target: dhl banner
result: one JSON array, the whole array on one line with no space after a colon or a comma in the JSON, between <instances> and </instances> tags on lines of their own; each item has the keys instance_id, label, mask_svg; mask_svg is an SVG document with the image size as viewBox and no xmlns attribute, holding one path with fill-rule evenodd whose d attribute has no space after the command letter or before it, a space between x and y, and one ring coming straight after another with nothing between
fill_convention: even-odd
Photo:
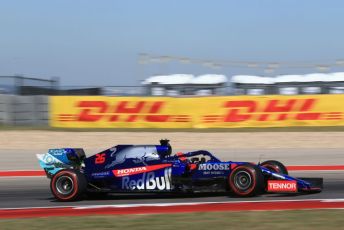
<instances>
[{"instance_id":1,"label":"dhl banner","mask_svg":"<svg viewBox=\"0 0 344 230\"><path fill-rule=\"evenodd\" d=\"M158 97L118 97L96 96L50 96L50 123L53 127L76 128L226 128L249 127L275 127L298 126L344 126L344 95L303 95L291 96L234 96L212 97L182 98Z\"/></svg>"}]
</instances>

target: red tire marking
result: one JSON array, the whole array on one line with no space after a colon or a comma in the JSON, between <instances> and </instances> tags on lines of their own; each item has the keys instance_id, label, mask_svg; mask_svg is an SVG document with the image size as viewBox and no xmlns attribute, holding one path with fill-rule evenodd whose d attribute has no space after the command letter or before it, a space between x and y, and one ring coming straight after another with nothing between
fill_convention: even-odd
<instances>
[{"instance_id":1,"label":"red tire marking","mask_svg":"<svg viewBox=\"0 0 344 230\"><path fill-rule=\"evenodd\" d=\"M53 191L52 191L55 196L62 200L67 201L74 197L77 193L79 189L78 187L78 183L76 174L69 171L61 170L63 171L60 171L53 177L51 182L52 186L51 186ZM64 196L58 192L56 187L55 185L57 178L61 175L68 175L73 181L74 186L73 191L69 196Z\"/></svg>"},{"instance_id":2,"label":"red tire marking","mask_svg":"<svg viewBox=\"0 0 344 230\"><path fill-rule=\"evenodd\" d=\"M186 204L159 206L139 206L139 205L132 207L101 207L97 208L91 207L86 208L68 207L58 207L36 208L10 209L0 209L0 219L9 218L29 218L40 217L63 216L76 216L99 215L117 215L140 214L156 214L179 213L202 212L212 212L235 211L261 211L284 210L321 209L340 209L344 208L344 201L334 201L328 202L325 200L296 200L292 201L269 201L247 202L236 202L214 203Z\"/></svg>"},{"instance_id":3,"label":"red tire marking","mask_svg":"<svg viewBox=\"0 0 344 230\"><path fill-rule=\"evenodd\" d=\"M234 169L231 174L229 178L229 180L230 188L238 195L242 195L242 196L246 195L250 193L255 189L257 177L256 176L251 170L244 165L243 166L239 166ZM246 192L242 191L239 190L234 184L234 183L231 178L234 172L241 170L241 169L245 169L250 175L253 180L253 184Z\"/></svg>"},{"instance_id":4,"label":"red tire marking","mask_svg":"<svg viewBox=\"0 0 344 230\"><path fill-rule=\"evenodd\" d=\"M344 165L300 165L296 166L287 166L287 169L291 171L314 171L331 170L337 170L339 171L344 170Z\"/></svg>"}]
</instances>

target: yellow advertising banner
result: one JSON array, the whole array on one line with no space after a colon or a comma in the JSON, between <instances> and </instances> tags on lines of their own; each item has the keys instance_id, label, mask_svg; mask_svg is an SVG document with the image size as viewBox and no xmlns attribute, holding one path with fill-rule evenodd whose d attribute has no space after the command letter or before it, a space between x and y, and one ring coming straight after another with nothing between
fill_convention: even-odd
<instances>
[{"instance_id":1,"label":"yellow advertising banner","mask_svg":"<svg viewBox=\"0 0 344 230\"><path fill-rule=\"evenodd\" d=\"M275 127L298 126L344 126L344 95L298 95L292 96L270 95L268 96L234 96L212 97L179 98L165 97L119 97L97 96L50 96L50 125L54 127L75 128L226 128L249 127Z\"/></svg>"}]
</instances>

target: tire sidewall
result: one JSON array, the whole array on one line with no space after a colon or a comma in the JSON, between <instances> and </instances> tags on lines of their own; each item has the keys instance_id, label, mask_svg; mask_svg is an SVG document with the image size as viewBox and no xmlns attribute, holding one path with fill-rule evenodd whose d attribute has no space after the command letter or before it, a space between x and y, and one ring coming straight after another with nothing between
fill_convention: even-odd
<instances>
[{"instance_id":1,"label":"tire sidewall","mask_svg":"<svg viewBox=\"0 0 344 230\"><path fill-rule=\"evenodd\" d=\"M261 172L257 171L258 167L248 164L246 165L242 165L238 166L234 169L233 170L229 176L229 185L230 189L235 195L242 196L252 196L260 193L259 191L261 186L260 183L263 183L262 178L261 179L262 175ZM241 190L236 186L234 181L235 177L238 173L242 171L248 173L251 177L251 184L245 191Z\"/></svg>"},{"instance_id":2,"label":"tire sidewall","mask_svg":"<svg viewBox=\"0 0 344 230\"><path fill-rule=\"evenodd\" d=\"M55 174L54 176L51 180L50 186L52 194L53 194L55 198L61 201L70 201L77 200L83 192L84 188L82 179L83 175L80 173L76 171L70 170L62 170ZM72 180L73 184L72 192L66 195L62 194L57 190L56 183L58 179L59 178L63 176L66 176Z\"/></svg>"}]
</instances>

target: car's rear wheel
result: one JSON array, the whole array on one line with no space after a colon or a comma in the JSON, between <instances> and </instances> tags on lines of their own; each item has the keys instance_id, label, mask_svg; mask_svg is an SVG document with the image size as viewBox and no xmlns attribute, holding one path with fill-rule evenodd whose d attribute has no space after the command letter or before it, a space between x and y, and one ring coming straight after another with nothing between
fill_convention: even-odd
<instances>
[{"instance_id":1,"label":"car's rear wheel","mask_svg":"<svg viewBox=\"0 0 344 230\"><path fill-rule=\"evenodd\" d=\"M62 170L55 174L51 180L50 184L50 188L52 193L57 200L64 201L72 201L80 199L82 194L85 192L87 186L87 182L85 176L81 173L79 171L71 170Z\"/></svg>"},{"instance_id":2,"label":"car's rear wheel","mask_svg":"<svg viewBox=\"0 0 344 230\"><path fill-rule=\"evenodd\" d=\"M286 167L280 162L275 160L267 160L269 161L265 161L260 164L261 166L270 170L270 171L286 175L288 175L288 171Z\"/></svg>"},{"instance_id":3,"label":"car's rear wheel","mask_svg":"<svg viewBox=\"0 0 344 230\"><path fill-rule=\"evenodd\" d=\"M238 196L245 197L257 195L261 194L264 190L264 177L259 167L251 164L247 164L243 165L240 165L235 168L231 173L229 177L229 185L230 189L234 194Z\"/></svg>"}]
</instances>

